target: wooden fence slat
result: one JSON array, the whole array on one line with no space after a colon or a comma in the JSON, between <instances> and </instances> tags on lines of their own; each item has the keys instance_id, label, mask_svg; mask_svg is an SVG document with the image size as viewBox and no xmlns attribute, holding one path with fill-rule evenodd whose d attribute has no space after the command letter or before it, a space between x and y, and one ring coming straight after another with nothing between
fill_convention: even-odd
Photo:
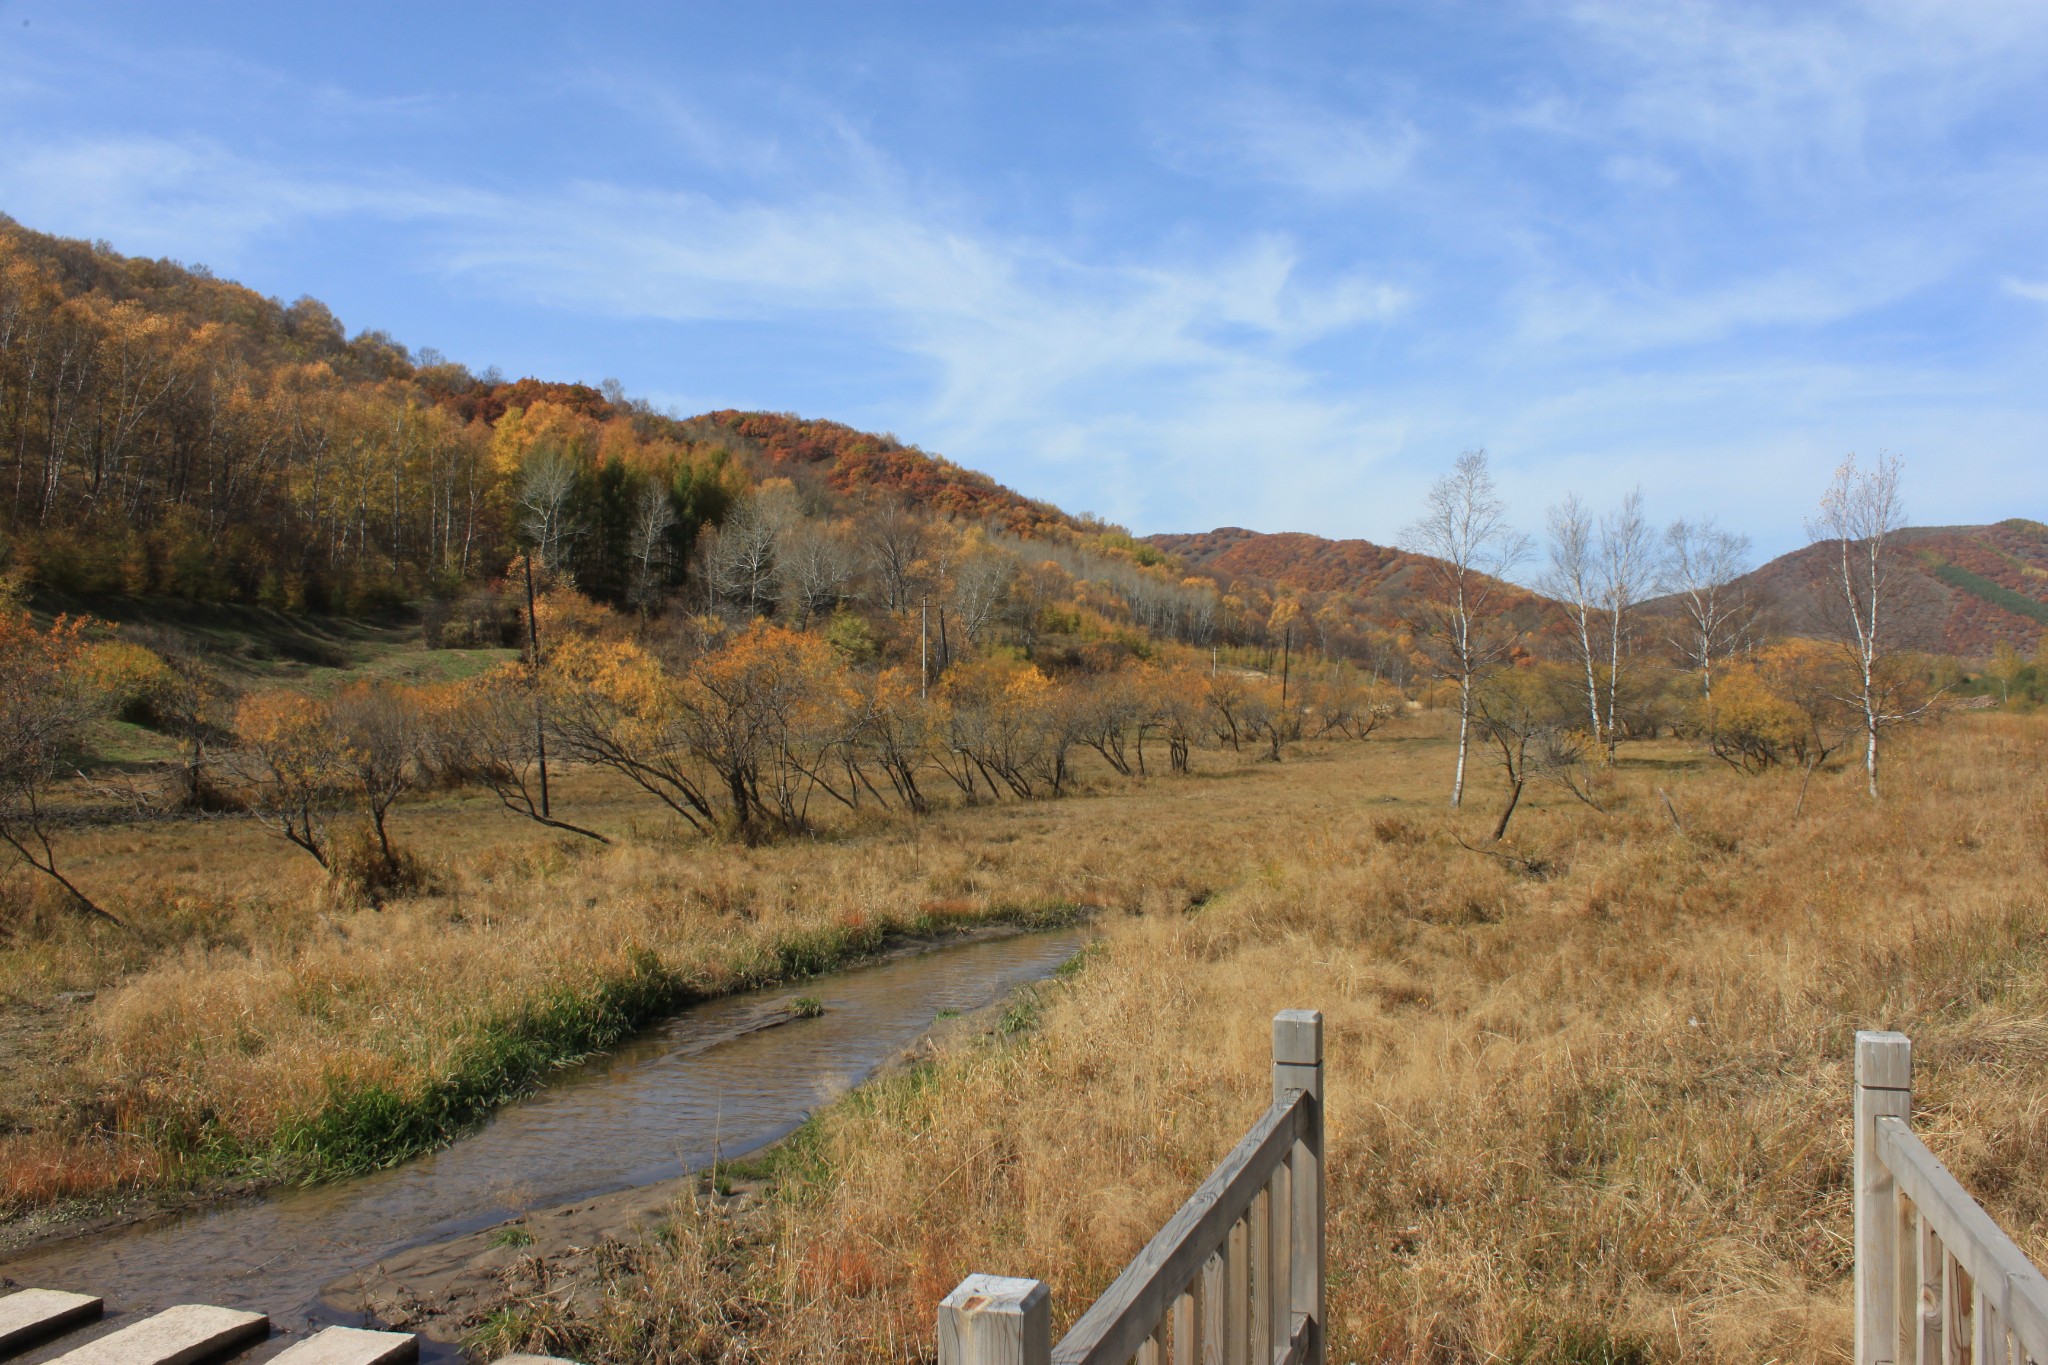
<instances>
[{"instance_id":1,"label":"wooden fence slat","mask_svg":"<svg viewBox=\"0 0 2048 1365\"><path fill-rule=\"evenodd\" d=\"M1225 1365L1226 1316L1225 1305L1227 1275L1223 1254L1219 1251L1210 1255L1204 1263L1198 1280L1197 1311L1201 1365Z\"/></svg>"},{"instance_id":2,"label":"wooden fence slat","mask_svg":"<svg viewBox=\"0 0 2048 1365\"><path fill-rule=\"evenodd\" d=\"M1269 1176L1263 1188L1254 1196L1247 1231L1253 1266L1250 1285L1252 1301L1248 1340L1248 1360L1255 1365L1269 1365L1270 1357L1261 1355L1268 1349L1272 1336L1272 1220L1271 1181Z\"/></svg>"},{"instance_id":3,"label":"wooden fence slat","mask_svg":"<svg viewBox=\"0 0 2048 1365\"><path fill-rule=\"evenodd\" d=\"M1250 1365L1248 1326L1250 1287L1250 1251L1247 1219L1241 1218L1232 1224L1225 1242L1224 1331L1224 1360L1227 1365Z\"/></svg>"},{"instance_id":4,"label":"wooden fence slat","mask_svg":"<svg viewBox=\"0 0 2048 1365\"><path fill-rule=\"evenodd\" d=\"M1266 1282L1271 1303L1269 1314L1269 1337L1266 1358L1268 1362L1285 1356L1293 1335L1292 1280L1293 1203L1290 1176L1291 1150L1275 1170L1269 1187L1268 1204L1270 1217L1269 1246L1272 1271Z\"/></svg>"},{"instance_id":5,"label":"wooden fence slat","mask_svg":"<svg viewBox=\"0 0 2048 1365\"><path fill-rule=\"evenodd\" d=\"M1945 1250L1932 1224L1923 1213L1919 1223L1916 1297L1919 1305L1920 1328L1916 1353L1917 1365L1943 1365L1942 1328L1942 1284L1941 1269L1945 1256Z\"/></svg>"},{"instance_id":6,"label":"wooden fence slat","mask_svg":"<svg viewBox=\"0 0 2048 1365\"><path fill-rule=\"evenodd\" d=\"M1917 1365L1920 1327L1919 1277L1918 1268L1920 1224L1918 1211L1904 1191L1894 1183L1899 1222L1894 1242L1897 1261L1893 1283L1896 1312L1896 1355L1892 1358L1900 1365Z\"/></svg>"},{"instance_id":7,"label":"wooden fence slat","mask_svg":"<svg viewBox=\"0 0 2048 1365\"><path fill-rule=\"evenodd\" d=\"M1171 1316L1171 1341L1170 1358L1173 1365L1202 1365L1197 1336L1199 1276L1174 1300Z\"/></svg>"}]
</instances>

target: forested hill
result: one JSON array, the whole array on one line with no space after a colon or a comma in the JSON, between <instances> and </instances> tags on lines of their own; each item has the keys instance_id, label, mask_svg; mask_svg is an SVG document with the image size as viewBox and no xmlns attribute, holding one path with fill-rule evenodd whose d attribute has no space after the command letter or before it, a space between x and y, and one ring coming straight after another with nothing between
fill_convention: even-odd
<instances>
[{"instance_id":1,"label":"forested hill","mask_svg":"<svg viewBox=\"0 0 2048 1365\"><path fill-rule=\"evenodd\" d=\"M1212 578L1227 588L1260 588L1311 594L1345 602L1361 617L1391 628L1403 621L1416 594L1429 590L1424 571L1430 562L1423 556L1361 539L1332 540L1304 533L1262 533L1238 527L1222 527L1206 533L1163 533L1144 537L1144 543L1178 559L1191 571ZM1532 632L1543 630L1545 598L1512 585L1500 600L1521 629Z\"/></svg>"},{"instance_id":2,"label":"forested hill","mask_svg":"<svg viewBox=\"0 0 2048 1365\"><path fill-rule=\"evenodd\" d=\"M1913 528L1901 533L1890 625L1914 648L1969 658L1986 658L2002 643L2030 655L2048 635L2048 524L2016 518L1989 525ZM1812 632L1839 589L1829 576L1840 573L1832 545L1815 545L1776 558L1738 581L1774 609L1779 628L1797 633Z\"/></svg>"},{"instance_id":3,"label":"forested hill","mask_svg":"<svg viewBox=\"0 0 2048 1365\"><path fill-rule=\"evenodd\" d=\"M198 269L34 232L0 218L0 553L17 576L69 596L158 595L335 611L418 597L499 572L533 533L583 591L611 601L680 587L699 531L765 480L786 479L806 512L830 511L857 495L1026 536L1078 537L1100 531L934 455L835 423L729 410L678 421L627 397L616 387L481 375L371 330L349 336L329 309L310 297L286 304Z\"/></svg>"},{"instance_id":4,"label":"forested hill","mask_svg":"<svg viewBox=\"0 0 2048 1365\"><path fill-rule=\"evenodd\" d=\"M2030 654L2048 634L2048 526L2023 518L1984 526L1911 528L1897 537L1898 567L1888 625L1908 647L1969 658L1987 658L2001 643ZM1152 535L1144 542L1225 584L1254 583L1345 597L1369 618L1391 622L1413 590L1420 556L1364 540L1333 540L1301 533L1263 533L1229 526L1205 533ZM1829 581L1828 549L1812 545L1768 561L1735 582L1767 610L1773 629L1794 634L1821 634L1830 630L1838 587ZM1530 595L1524 605L1532 610L1544 600Z\"/></svg>"}]
</instances>

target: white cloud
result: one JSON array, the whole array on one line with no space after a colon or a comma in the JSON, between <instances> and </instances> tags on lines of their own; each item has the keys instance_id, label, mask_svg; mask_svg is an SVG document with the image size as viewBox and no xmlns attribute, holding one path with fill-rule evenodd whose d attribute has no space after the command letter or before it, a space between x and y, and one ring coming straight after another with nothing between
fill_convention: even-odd
<instances>
[{"instance_id":1,"label":"white cloud","mask_svg":"<svg viewBox=\"0 0 2048 1365\"><path fill-rule=\"evenodd\" d=\"M1389 190L1404 181L1425 141L1421 130L1404 118L1393 115L1372 119L1268 91L1252 89L1212 100L1206 93L1200 104L1175 109L1173 121L1156 135L1164 158L1180 169L1229 179L1285 186L1319 198L1342 200Z\"/></svg>"},{"instance_id":2,"label":"white cloud","mask_svg":"<svg viewBox=\"0 0 2048 1365\"><path fill-rule=\"evenodd\" d=\"M2007 276L2001 282L2003 289L2014 296L2048 304L2048 280L2040 281L2029 281Z\"/></svg>"}]
</instances>

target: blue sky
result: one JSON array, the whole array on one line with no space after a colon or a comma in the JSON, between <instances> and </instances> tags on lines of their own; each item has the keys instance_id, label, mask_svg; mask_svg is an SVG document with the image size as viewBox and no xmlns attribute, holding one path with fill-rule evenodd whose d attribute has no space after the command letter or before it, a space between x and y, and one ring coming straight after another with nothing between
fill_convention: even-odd
<instances>
[{"instance_id":1,"label":"blue sky","mask_svg":"<svg viewBox=\"0 0 2048 1365\"><path fill-rule=\"evenodd\" d=\"M242 5L0 0L0 209L36 228L205 265L272 295L321 297L347 322L505 374L620 381L664 407L788 409L895 433L1032 493L1151 532L1233 524L1390 540L1459 449L1486 446L1525 526L1568 489L1600 503L1639 483L1656 516L1716 514L1770 553L1793 547L1831 467L1848 451L1903 453L1912 519L1923 524L2048 515L2048 13L2038 3L1702 4L1678 0L1217 6L1120 4Z\"/></svg>"}]
</instances>

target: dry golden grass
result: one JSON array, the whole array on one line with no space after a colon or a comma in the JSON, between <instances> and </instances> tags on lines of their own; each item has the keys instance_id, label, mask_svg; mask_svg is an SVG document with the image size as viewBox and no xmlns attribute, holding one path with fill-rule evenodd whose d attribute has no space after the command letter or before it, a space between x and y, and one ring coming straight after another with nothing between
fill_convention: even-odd
<instances>
[{"instance_id":1,"label":"dry golden grass","mask_svg":"<svg viewBox=\"0 0 2048 1365\"><path fill-rule=\"evenodd\" d=\"M1116 866L1168 877L1192 858L1219 893L1191 911L1175 897L1128 897L1146 913L1113 921L1087 969L1047 994L1039 1027L1020 1040L969 1045L917 1075L871 1087L828 1113L786 1169L757 1231L683 1210L673 1246L623 1260L595 1316L503 1314L494 1339L554 1345L591 1360L930 1358L935 1301L970 1270L1048 1279L1063 1328L1227 1150L1267 1102L1269 1016L1290 1005L1326 1012L1334 1361L1844 1361L1850 1339L1849 1056L1855 1028L1898 1027L1914 1035L1919 1063L1917 1123L1959 1176L2030 1251L2048 1251L2048 810L2042 802L2048 727L2027 717L1971 717L1900 741L1882 805L1863 800L1854 774L1823 774L1794 824L1796 780L1687 767L1683 750L1646 751L1620 776L1612 815L1554 802L1523 817L1518 847L1556 864L1544 880L1465 850L1487 813L1431 809L1448 755L1433 742L1374 742L1224 781L1163 784L1124 804L1078 802L1032 820L1073 816L1124 851ZM1686 824L1680 834L1655 791L1662 786Z\"/></svg>"},{"instance_id":2,"label":"dry golden grass","mask_svg":"<svg viewBox=\"0 0 2048 1365\"><path fill-rule=\"evenodd\" d=\"M400 808L393 827L432 870L435 890L372 912L336 900L313 861L242 819L169 821L76 830L62 844L68 870L136 926L136 935L87 925L46 906L44 928L0 950L0 1213L125 1185L264 1167L283 1136L332 1104L333 1087L418 1096L474 1059L509 1018L563 1000L587 1000L657 963L674 996L730 990L779 973L792 943L827 952L869 941L877 929L941 928L990 918L1052 916L1078 908L1173 910L1235 870L1232 856L1184 862L1167 842L1135 833L1142 811L1200 790L1111 783L1100 798L950 811L924 822L869 816L824 838L755 849L676 836L650 804L584 773L570 774L557 793L570 811L621 839L609 848L536 828L471 795L440 796ZM89 1005L60 1004L63 992L97 991ZM50 1025L68 1025L58 1047Z\"/></svg>"}]
</instances>

